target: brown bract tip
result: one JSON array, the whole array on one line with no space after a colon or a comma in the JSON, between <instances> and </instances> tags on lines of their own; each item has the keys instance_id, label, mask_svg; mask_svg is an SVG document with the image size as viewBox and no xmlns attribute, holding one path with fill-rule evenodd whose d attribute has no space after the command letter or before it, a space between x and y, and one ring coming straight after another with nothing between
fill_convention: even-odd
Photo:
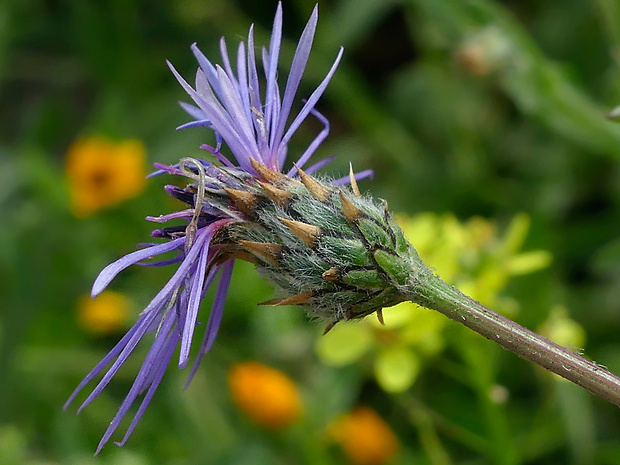
<instances>
[{"instance_id":1,"label":"brown bract tip","mask_svg":"<svg viewBox=\"0 0 620 465\"><path fill-rule=\"evenodd\" d=\"M313 248L316 244L317 240L321 233L321 231L319 227L302 222L278 217L279 220L286 225L293 234L305 243L308 247Z\"/></svg>"},{"instance_id":2,"label":"brown bract tip","mask_svg":"<svg viewBox=\"0 0 620 465\"><path fill-rule=\"evenodd\" d=\"M255 194L245 191L228 188L224 188L228 195L234 203L238 210L242 213L249 216L253 216L256 207L261 197Z\"/></svg>"},{"instance_id":3,"label":"brown bract tip","mask_svg":"<svg viewBox=\"0 0 620 465\"><path fill-rule=\"evenodd\" d=\"M350 165L350 169L349 174L351 187L353 191L353 193L358 197L362 196L358 186L352 166L351 162Z\"/></svg>"},{"instance_id":4,"label":"brown bract tip","mask_svg":"<svg viewBox=\"0 0 620 465\"><path fill-rule=\"evenodd\" d=\"M301 181L309 192L313 196L321 202L325 202L330 196L332 191L314 178L306 173L295 165L299 173Z\"/></svg>"},{"instance_id":5,"label":"brown bract tip","mask_svg":"<svg viewBox=\"0 0 620 465\"><path fill-rule=\"evenodd\" d=\"M268 183L258 181L258 183L263 189L266 195L277 205L281 207L286 207L292 198L293 198L294 194L290 192L276 187Z\"/></svg>"},{"instance_id":6,"label":"brown bract tip","mask_svg":"<svg viewBox=\"0 0 620 465\"><path fill-rule=\"evenodd\" d=\"M275 183L287 179L287 176L279 172L273 171L250 156L250 162L252 166L259 176L266 181L270 183Z\"/></svg>"},{"instance_id":7,"label":"brown bract tip","mask_svg":"<svg viewBox=\"0 0 620 465\"><path fill-rule=\"evenodd\" d=\"M306 303L312 299L313 295L313 291L306 291L301 293L291 296L284 298L273 299L259 304L260 305L282 306L285 305L301 305Z\"/></svg>"},{"instance_id":8,"label":"brown bract tip","mask_svg":"<svg viewBox=\"0 0 620 465\"><path fill-rule=\"evenodd\" d=\"M340 198L344 215L349 222L354 223L363 216L363 212L359 209L349 200L345 196L341 190L340 193Z\"/></svg>"},{"instance_id":9,"label":"brown bract tip","mask_svg":"<svg viewBox=\"0 0 620 465\"><path fill-rule=\"evenodd\" d=\"M340 273L339 273L338 269L334 268L331 268L322 273L322 278L330 282L336 282L339 278Z\"/></svg>"},{"instance_id":10,"label":"brown bract tip","mask_svg":"<svg viewBox=\"0 0 620 465\"><path fill-rule=\"evenodd\" d=\"M279 257L282 249L281 245L273 243L264 243L242 240L240 240L241 245L248 251L259 258L276 266L279 264Z\"/></svg>"}]
</instances>

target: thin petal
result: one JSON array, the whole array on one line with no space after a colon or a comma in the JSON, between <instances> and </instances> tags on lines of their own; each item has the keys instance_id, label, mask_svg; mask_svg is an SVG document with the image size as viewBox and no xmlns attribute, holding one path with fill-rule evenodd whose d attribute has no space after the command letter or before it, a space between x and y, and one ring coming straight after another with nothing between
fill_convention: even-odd
<instances>
[{"instance_id":1,"label":"thin petal","mask_svg":"<svg viewBox=\"0 0 620 465\"><path fill-rule=\"evenodd\" d=\"M208 120L212 123L214 130L222 136L233 153L242 155L252 151L239 138L231 118L216 98L203 71L199 68L196 78L198 92L189 85L176 70L170 62L167 62L173 74L185 90L204 113Z\"/></svg>"},{"instance_id":2,"label":"thin petal","mask_svg":"<svg viewBox=\"0 0 620 465\"><path fill-rule=\"evenodd\" d=\"M253 120L255 129L257 136L258 147L260 152L267 146L268 142L266 138L266 130L263 113L262 103L260 97L260 86L258 78L255 55L253 29L253 24L250 28L248 36L248 59L249 89L251 108L253 108L255 113Z\"/></svg>"},{"instance_id":3,"label":"thin petal","mask_svg":"<svg viewBox=\"0 0 620 465\"><path fill-rule=\"evenodd\" d=\"M220 43L220 50L222 58L223 67L226 72L229 79L235 88L236 91L239 92L239 85L236 79L232 69L229 57L227 50L225 38L221 36Z\"/></svg>"},{"instance_id":4,"label":"thin petal","mask_svg":"<svg viewBox=\"0 0 620 465\"><path fill-rule=\"evenodd\" d=\"M190 47L194 55L212 87L214 88L216 93L219 93L219 82L217 78L217 74L215 68L205 55L201 52L196 43L195 43Z\"/></svg>"},{"instance_id":5,"label":"thin petal","mask_svg":"<svg viewBox=\"0 0 620 465\"><path fill-rule=\"evenodd\" d=\"M371 178L371 180L374 175L374 171L369 169L370 170L365 170L357 173L356 172L354 176L356 180L359 180L367 178ZM332 182L333 185L341 185L348 184L350 183L350 179L349 175L344 177L340 178Z\"/></svg>"},{"instance_id":6,"label":"thin petal","mask_svg":"<svg viewBox=\"0 0 620 465\"><path fill-rule=\"evenodd\" d=\"M143 267L158 267L167 266L172 264L181 262L184 256L180 255L176 257L171 259L154 262L145 262L147 263L140 262L135 265L137 265Z\"/></svg>"},{"instance_id":7,"label":"thin petal","mask_svg":"<svg viewBox=\"0 0 620 465\"><path fill-rule=\"evenodd\" d=\"M206 264L207 266L208 247L203 247L199 259L197 268L194 274L194 278L192 281L187 304L186 315L182 332L181 345L179 359L179 368L183 368L186 366L192 341L201 299L201 295L205 276Z\"/></svg>"},{"instance_id":8,"label":"thin petal","mask_svg":"<svg viewBox=\"0 0 620 465\"><path fill-rule=\"evenodd\" d=\"M185 102L179 102L179 104L183 109L187 113L194 118L194 119L199 120L205 119L205 116L201 109Z\"/></svg>"},{"instance_id":9,"label":"thin petal","mask_svg":"<svg viewBox=\"0 0 620 465\"><path fill-rule=\"evenodd\" d=\"M176 130L180 130L195 127L206 127L213 128L213 126L209 120L205 119L200 119L202 120L193 121L186 123L183 124L175 128Z\"/></svg>"},{"instance_id":10,"label":"thin petal","mask_svg":"<svg viewBox=\"0 0 620 465\"><path fill-rule=\"evenodd\" d=\"M185 243L185 238L183 237L153 247L133 252L123 257L104 268L98 276L95 281L92 288L91 295L94 297L101 293L108 285L112 281L116 275L129 266L143 260L171 251L180 247Z\"/></svg>"},{"instance_id":11,"label":"thin petal","mask_svg":"<svg viewBox=\"0 0 620 465\"><path fill-rule=\"evenodd\" d=\"M272 132L270 142L270 147L278 147L294 100L295 95L304 72L308 59L312 45L318 19L318 5L315 5L312 14L303 31L298 44L291 66L285 89L277 125Z\"/></svg>"},{"instance_id":12,"label":"thin petal","mask_svg":"<svg viewBox=\"0 0 620 465\"><path fill-rule=\"evenodd\" d=\"M287 174L288 176L292 176L297 173L297 168L303 168L306 162L309 160L316 150L325 139L329 135L330 129L329 121L322 114L317 111L313 109L311 112L317 119L324 124L324 128L316 137L311 143L299 159Z\"/></svg>"},{"instance_id":13,"label":"thin petal","mask_svg":"<svg viewBox=\"0 0 620 465\"><path fill-rule=\"evenodd\" d=\"M187 210L182 210L165 215L161 215L157 217L149 216L148 215L145 219L148 221L160 223L164 223L173 219L188 219L192 217L193 213L193 209L185 209Z\"/></svg>"},{"instance_id":14,"label":"thin petal","mask_svg":"<svg viewBox=\"0 0 620 465\"><path fill-rule=\"evenodd\" d=\"M250 120L246 119L246 113L244 109L242 100L234 86L222 68L217 67L218 76L220 81L222 92L221 98L223 103L235 124L237 134L245 139L245 144L253 149L253 153L250 153L245 156L260 156L256 143L252 127L250 125Z\"/></svg>"},{"instance_id":15,"label":"thin petal","mask_svg":"<svg viewBox=\"0 0 620 465\"><path fill-rule=\"evenodd\" d=\"M144 319L123 348L115 361L91 393L77 410L78 414L97 397L103 390L131 354L157 315L154 311Z\"/></svg>"},{"instance_id":16,"label":"thin petal","mask_svg":"<svg viewBox=\"0 0 620 465\"><path fill-rule=\"evenodd\" d=\"M270 42L269 52L266 61L264 58L264 63L267 68L266 73L266 87L265 110L265 118L268 124L270 124L273 107L275 101L277 68L282 34L282 5L279 1L277 8L272 30L272 34ZM273 127L269 127L268 131L273 130Z\"/></svg>"},{"instance_id":17,"label":"thin petal","mask_svg":"<svg viewBox=\"0 0 620 465\"><path fill-rule=\"evenodd\" d=\"M245 47L242 41L238 47L237 58L238 84L239 93L245 113L246 119L250 123L252 120L251 108L248 85L248 78L246 64Z\"/></svg>"},{"instance_id":18,"label":"thin petal","mask_svg":"<svg viewBox=\"0 0 620 465\"><path fill-rule=\"evenodd\" d=\"M321 83L315 90L308 99L306 103L289 127L280 144L279 149L280 151L288 142L293 134L315 106L318 100L325 90L335 71L343 55L344 49L341 47L339 52L331 68L326 76Z\"/></svg>"},{"instance_id":19,"label":"thin petal","mask_svg":"<svg viewBox=\"0 0 620 465\"><path fill-rule=\"evenodd\" d=\"M67 400L63 407L66 410L71 403L83 388L109 363L125 348L136 332L141 332L144 326L148 327L149 323L145 323L145 321L149 316L145 315L138 320L134 325L102 360L96 365L80 383Z\"/></svg>"},{"instance_id":20,"label":"thin petal","mask_svg":"<svg viewBox=\"0 0 620 465\"><path fill-rule=\"evenodd\" d=\"M143 415L159 385L171 360L179 338L178 333L174 333L170 337L161 361L157 365L157 370L151 383L149 389L125 434L121 442L115 443L119 446L123 446L126 442L134 430L137 424Z\"/></svg>"},{"instance_id":21,"label":"thin petal","mask_svg":"<svg viewBox=\"0 0 620 465\"><path fill-rule=\"evenodd\" d=\"M169 281L164 286L141 313L141 315L148 313L160 307L173 293L176 288L180 286L183 280L196 259L205 242L209 240L217 222L203 228L198 233L195 242L191 247L183 261Z\"/></svg>"},{"instance_id":22,"label":"thin petal","mask_svg":"<svg viewBox=\"0 0 620 465\"><path fill-rule=\"evenodd\" d=\"M312 165L304 171L308 174L312 174L318 171L330 163L335 159L335 156L330 156Z\"/></svg>"},{"instance_id":23,"label":"thin petal","mask_svg":"<svg viewBox=\"0 0 620 465\"><path fill-rule=\"evenodd\" d=\"M234 260L230 260L221 265L222 270L214 299L209 319L200 350L193 365L185 385L187 387L195 374L203 356L208 353L214 342L218 332L222 317L225 300L233 270Z\"/></svg>"},{"instance_id":24,"label":"thin petal","mask_svg":"<svg viewBox=\"0 0 620 465\"><path fill-rule=\"evenodd\" d=\"M174 319L174 313L170 313L165 319L160 332L156 337L154 342L149 351L133 384L115 416L105 432L97 448L96 454L98 454L103 447L117 428L138 395L142 387L143 380L147 377L149 372L153 367L153 363L159 354L162 347L169 337L170 332Z\"/></svg>"}]
</instances>

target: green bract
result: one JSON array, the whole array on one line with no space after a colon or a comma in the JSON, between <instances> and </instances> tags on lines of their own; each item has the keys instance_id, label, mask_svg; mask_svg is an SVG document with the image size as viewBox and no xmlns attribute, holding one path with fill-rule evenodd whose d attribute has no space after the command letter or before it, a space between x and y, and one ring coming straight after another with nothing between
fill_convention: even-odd
<instances>
[{"instance_id":1,"label":"green bract","mask_svg":"<svg viewBox=\"0 0 620 465\"><path fill-rule=\"evenodd\" d=\"M415 271L424 268L414 248L409 244L384 203L360 195L352 176L352 187L336 187L328 180L317 180L300 170L300 180L280 175L255 162L261 180L244 180L244 190L226 190L233 207L238 209L248 220L229 224L218 241L224 257L234 256L253 261L266 277L276 285L284 297L267 303L275 305L296 304L305 306L311 316L319 317L328 323L328 329L339 321L360 318L403 301L401 286L415 281Z\"/></svg>"}]
</instances>

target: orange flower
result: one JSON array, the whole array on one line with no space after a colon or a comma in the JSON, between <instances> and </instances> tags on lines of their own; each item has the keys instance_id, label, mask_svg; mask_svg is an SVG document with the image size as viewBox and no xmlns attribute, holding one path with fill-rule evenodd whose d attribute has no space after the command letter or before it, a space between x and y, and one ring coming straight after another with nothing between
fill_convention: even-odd
<instances>
[{"instance_id":1,"label":"orange flower","mask_svg":"<svg viewBox=\"0 0 620 465\"><path fill-rule=\"evenodd\" d=\"M76 216L83 217L103 208L115 205L138 194L144 188L146 171L145 162L145 148L142 142L137 140L124 140L116 143L100 137L90 137L75 142L68 150L66 162L66 167L70 185L72 204L72 209Z\"/></svg>"},{"instance_id":2,"label":"orange flower","mask_svg":"<svg viewBox=\"0 0 620 465\"><path fill-rule=\"evenodd\" d=\"M278 429L288 426L299 418L301 411L301 400L297 387L291 379L281 372L257 362L245 362L234 365L229 373L229 383L234 401L239 409L249 416L254 422L272 429Z\"/></svg>"},{"instance_id":3,"label":"orange flower","mask_svg":"<svg viewBox=\"0 0 620 465\"><path fill-rule=\"evenodd\" d=\"M78 320L83 329L88 332L101 335L113 333L124 327L128 317L129 310L131 306L129 299L122 294L111 291L105 291L95 299L91 299L90 296L84 296L79 300L78 307Z\"/></svg>"},{"instance_id":4,"label":"orange flower","mask_svg":"<svg viewBox=\"0 0 620 465\"><path fill-rule=\"evenodd\" d=\"M367 407L359 406L350 413L341 417L331 425L330 432L335 441L340 444L349 460L356 465L383 465L390 461L396 453L398 448L397 438L384 420L373 410Z\"/></svg>"}]
</instances>

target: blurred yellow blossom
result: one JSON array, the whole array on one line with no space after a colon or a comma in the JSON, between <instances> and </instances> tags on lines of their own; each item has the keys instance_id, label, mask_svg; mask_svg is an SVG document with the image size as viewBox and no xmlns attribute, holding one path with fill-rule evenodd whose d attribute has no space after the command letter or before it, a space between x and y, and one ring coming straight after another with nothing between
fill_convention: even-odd
<instances>
[{"instance_id":1,"label":"blurred yellow blossom","mask_svg":"<svg viewBox=\"0 0 620 465\"><path fill-rule=\"evenodd\" d=\"M511 277L534 272L549 265L552 256L545 250L520 252L530 227L529 217L524 214L517 214L508 225L503 235L498 235L497 226L492 222L476 216L462 223L452 214L439 215L432 213L424 213L411 217L399 215L397 219L407 238L416 248L422 259L436 270L442 278L483 303L504 313L515 313L519 307L516 302L500 295ZM410 302L405 302L383 310L385 325L381 325L376 318L367 318L360 322L336 325L328 334L316 341L316 352L325 363L334 366L344 366L355 362L368 354L372 355L374 376L381 387L387 392L396 393L405 391L414 383L422 369L426 360L441 352L445 345L443 329L449 320L437 312L422 308Z\"/></svg>"},{"instance_id":2,"label":"blurred yellow blossom","mask_svg":"<svg viewBox=\"0 0 620 465\"><path fill-rule=\"evenodd\" d=\"M101 335L111 334L124 328L129 316L129 312L132 306L130 300L123 294L111 291L105 291L94 299L89 296L84 296L79 299L78 306L78 320L82 328L86 331L90 333Z\"/></svg>"},{"instance_id":3,"label":"blurred yellow blossom","mask_svg":"<svg viewBox=\"0 0 620 465\"><path fill-rule=\"evenodd\" d=\"M551 309L550 313L546 321L539 327L539 332L543 335L559 345L569 348L575 351L579 351L584 348L586 341L586 333L583 327L577 322L569 317L569 313L567 308L561 305L557 305Z\"/></svg>"},{"instance_id":4,"label":"blurred yellow blossom","mask_svg":"<svg viewBox=\"0 0 620 465\"><path fill-rule=\"evenodd\" d=\"M115 205L138 194L144 188L146 172L146 160L144 144L138 140L123 140L119 142L113 142L101 137L91 137L76 141L68 150L66 161L67 174L70 186L72 209L75 215L83 217L103 208Z\"/></svg>"},{"instance_id":5,"label":"blurred yellow blossom","mask_svg":"<svg viewBox=\"0 0 620 465\"><path fill-rule=\"evenodd\" d=\"M293 381L280 371L269 367L257 362L245 362L236 364L231 368L228 378L233 400L239 409L249 416L254 422L272 429L277 429L285 427L296 421L301 413L301 401L297 386Z\"/></svg>"},{"instance_id":6,"label":"blurred yellow blossom","mask_svg":"<svg viewBox=\"0 0 620 465\"><path fill-rule=\"evenodd\" d=\"M539 333L559 345L578 353L582 351L586 343L586 333L584 328L577 322L570 317L568 309L562 305L556 305L551 309L547 318L538 328ZM546 375L551 375L557 382L564 383L569 383L569 381L558 375L549 373L543 370L540 370Z\"/></svg>"},{"instance_id":7,"label":"blurred yellow blossom","mask_svg":"<svg viewBox=\"0 0 620 465\"><path fill-rule=\"evenodd\" d=\"M329 431L331 436L343 449L350 462L357 465L381 465L390 462L398 451L398 440L386 422L373 410L367 407L359 406L349 413L340 417L330 425Z\"/></svg>"}]
</instances>

